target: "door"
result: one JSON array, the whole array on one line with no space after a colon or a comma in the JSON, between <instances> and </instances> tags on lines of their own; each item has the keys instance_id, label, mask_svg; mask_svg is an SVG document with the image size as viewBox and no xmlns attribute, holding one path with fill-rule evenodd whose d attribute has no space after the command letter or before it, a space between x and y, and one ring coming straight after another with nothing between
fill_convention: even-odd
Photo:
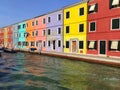
<instances>
[{"instance_id":1,"label":"door","mask_svg":"<svg viewBox=\"0 0 120 90\"><path fill-rule=\"evenodd\" d=\"M54 51L56 47L55 46L55 39L53 42L53 49Z\"/></svg>"},{"instance_id":2,"label":"door","mask_svg":"<svg viewBox=\"0 0 120 90\"><path fill-rule=\"evenodd\" d=\"M105 56L106 52L106 41L100 41L100 54L104 54Z\"/></svg>"},{"instance_id":3,"label":"door","mask_svg":"<svg viewBox=\"0 0 120 90\"><path fill-rule=\"evenodd\" d=\"M72 52L76 52L76 51L77 47L76 49L77 44L76 41L72 41Z\"/></svg>"}]
</instances>

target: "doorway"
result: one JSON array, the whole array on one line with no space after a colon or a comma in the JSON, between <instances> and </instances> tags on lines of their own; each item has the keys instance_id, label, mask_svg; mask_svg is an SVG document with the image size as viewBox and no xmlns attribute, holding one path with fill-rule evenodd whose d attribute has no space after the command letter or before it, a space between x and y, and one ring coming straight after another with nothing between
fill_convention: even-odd
<instances>
[{"instance_id":1,"label":"doorway","mask_svg":"<svg viewBox=\"0 0 120 90\"><path fill-rule=\"evenodd\" d=\"M77 42L76 41L72 41L72 52L76 52L77 50Z\"/></svg>"},{"instance_id":2,"label":"doorway","mask_svg":"<svg viewBox=\"0 0 120 90\"><path fill-rule=\"evenodd\" d=\"M100 41L100 54L101 54L105 55L106 53L106 41Z\"/></svg>"}]
</instances>

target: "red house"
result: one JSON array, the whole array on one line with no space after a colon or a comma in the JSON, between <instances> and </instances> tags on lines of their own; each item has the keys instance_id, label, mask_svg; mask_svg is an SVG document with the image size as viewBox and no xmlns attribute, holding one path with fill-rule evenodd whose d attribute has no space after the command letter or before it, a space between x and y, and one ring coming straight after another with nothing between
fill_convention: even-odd
<instances>
[{"instance_id":1,"label":"red house","mask_svg":"<svg viewBox=\"0 0 120 90\"><path fill-rule=\"evenodd\" d=\"M2 28L0 28L0 46L3 46L4 42L4 32Z\"/></svg>"},{"instance_id":2,"label":"red house","mask_svg":"<svg viewBox=\"0 0 120 90\"><path fill-rule=\"evenodd\" d=\"M8 47L11 48L12 48L13 41L12 32L12 26L8 26L7 28L8 32Z\"/></svg>"},{"instance_id":3,"label":"red house","mask_svg":"<svg viewBox=\"0 0 120 90\"><path fill-rule=\"evenodd\" d=\"M119 56L120 58L120 0L89 0L88 5L88 34L87 39L88 41L87 54L101 55L108 56Z\"/></svg>"}]
</instances>

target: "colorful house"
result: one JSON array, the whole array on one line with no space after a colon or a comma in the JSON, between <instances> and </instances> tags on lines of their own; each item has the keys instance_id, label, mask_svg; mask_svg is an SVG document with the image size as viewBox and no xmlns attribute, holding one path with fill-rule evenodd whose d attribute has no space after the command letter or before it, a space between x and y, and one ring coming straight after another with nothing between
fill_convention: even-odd
<instances>
[{"instance_id":1,"label":"colorful house","mask_svg":"<svg viewBox=\"0 0 120 90\"><path fill-rule=\"evenodd\" d=\"M18 32L19 36L18 41L18 48L21 49L26 49L26 44L27 46L26 39L26 33L27 35L26 30L26 22L24 21L25 22L20 22L18 25Z\"/></svg>"},{"instance_id":2,"label":"colorful house","mask_svg":"<svg viewBox=\"0 0 120 90\"><path fill-rule=\"evenodd\" d=\"M120 56L120 0L90 0L88 3L88 8L89 6L88 13L88 37L87 35L88 45L87 54L101 55L108 56Z\"/></svg>"},{"instance_id":3,"label":"colorful house","mask_svg":"<svg viewBox=\"0 0 120 90\"><path fill-rule=\"evenodd\" d=\"M0 28L0 46L3 47L4 43L4 32L3 28Z\"/></svg>"},{"instance_id":4,"label":"colorful house","mask_svg":"<svg viewBox=\"0 0 120 90\"><path fill-rule=\"evenodd\" d=\"M59 52L63 52L63 41L62 43L63 39L63 10L60 10L56 11L49 13L46 15L47 21L46 20L47 24L47 40L46 51L52 51Z\"/></svg>"},{"instance_id":5,"label":"colorful house","mask_svg":"<svg viewBox=\"0 0 120 90\"><path fill-rule=\"evenodd\" d=\"M37 51L38 50L46 51L46 15L42 15L37 17L36 16L35 23L36 21L35 31L36 29L35 33L36 37L35 38Z\"/></svg>"},{"instance_id":6,"label":"colorful house","mask_svg":"<svg viewBox=\"0 0 120 90\"><path fill-rule=\"evenodd\" d=\"M27 20L26 23L26 28L27 26L26 30L27 34L26 41L27 42L26 49L35 48L35 32L34 34L35 30L35 27L36 29L35 24L35 19L33 18L34 19Z\"/></svg>"},{"instance_id":7,"label":"colorful house","mask_svg":"<svg viewBox=\"0 0 120 90\"><path fill-rule=\"evenodd\" d=\"M8 45L8 31L7 27L3 27L4 35L4 47L7 47Z\"/></svg>"},{"instance_id":8,"label":"colorful house","mask_svg":"<svg viewBox=\"0 0 120 90\"><path fill-rule=\"evenodd\" d=\"M12 24L12 29L13 35L12 33L13 41L13 47L14 49L18 49L18 41L19 37L18 28L18 24L14 24L13 26Z\"/></svg>"},{"instance_id":9,"label":"colorful house","mask_svg":"<svg viewBox=\"0 0 120 90\"><path fill-rule=\"evenodd\" d=\"M79 3L74 4L70 6L64 8L64 52L67 53L75 53L82 54L86 54L86 47L87 43L86 45L87 31L87 1L85 0L83 1L82 1Z\"/></svg>"},{"instance_id":10,"label":"colorful house","mask_svg":"<svg viewBox=\"0 0 120 90\"><path fill-rule=\"evenodd\" d=\"M7 45L9 46L6 47L11 48L13 48L12 44L13 46L13 42L12 33L13 35L12 29L12 25L11 25L7 27L7 33L8 41Z\"/></svg>"}]
</instances>

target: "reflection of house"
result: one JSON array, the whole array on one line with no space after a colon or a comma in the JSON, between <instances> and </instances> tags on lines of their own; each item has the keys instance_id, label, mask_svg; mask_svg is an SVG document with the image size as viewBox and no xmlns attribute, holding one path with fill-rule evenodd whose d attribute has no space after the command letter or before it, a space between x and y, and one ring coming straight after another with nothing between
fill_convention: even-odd
<instances>
[{"instance_id":1,"label":"reflection of house","mask_svg":"<svg viewBox=\"0 0 120 90\"><path fill-rule=\"evenodd\" d=\"M36 17L35 22L36 22L35 35L36 35L35 38L36 43L36 47L39 51L42 47L43 52L44 50L45 52L46 48L44 44L46 43L46 15L41 15L43 16Z\"/></svg>"},{"instance_id":2,"label":"reflection of house","mask_svg":"<svg viewBox=\"0 0 120 90\"><path fill-rule=\"evenodd\" d=\"M87 53L90 54L110 56L120 56L120 7L119 9L120 5L120 0L92 0L88 2L89 7L88 16L88 33L87 37L88 41L88 48Z\"/></svg>"},{"instance_id":3,"label":"reflection of house","mask_svg":"<svg viewBox=\"0 0 120 90\"><path fill-rule=\"evenodd\" d=\"M87 2L83 1L82 2L74 4L70 6L64 8L64 52L71 53L87 54L86 53L86 44L87 28Z\"/></svg>"},{"instance_id":4,"label":"reflection of house","mask_svg":"<svg viewBox=\"0 0 120 90\"><path fill-rule=\"evenodd\" d=\"M18 33L19 37L18 42L18 48L22 49L26 49L27 44L26 39L26 22L22 22L18 24Z\"/></svg>"},{"instance_id":5,"label":"reflection of house","mask_svg":"<svg viewBox=\"0 0 120 90\"><path fill-rule=\"evenodd\" d=\"M59 11L56 11L49 13L46 15L47 21L46 20L47 24L47 35L46 33L47 37L46 48L47 51L51 51L62 52L63 50L63 41L62 43L63 39L63 11L61 10L57 10Z\"/></svg>"}]
</instances>

